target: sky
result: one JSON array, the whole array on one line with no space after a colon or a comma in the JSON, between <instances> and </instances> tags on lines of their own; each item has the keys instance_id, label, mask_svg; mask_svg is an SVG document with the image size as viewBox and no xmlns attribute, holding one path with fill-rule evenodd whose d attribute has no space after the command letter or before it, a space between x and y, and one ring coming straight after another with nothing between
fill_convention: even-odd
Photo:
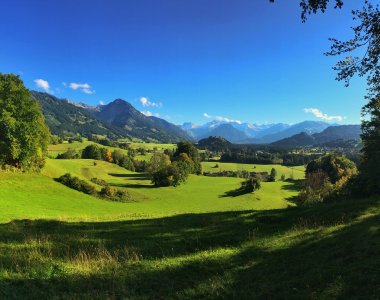
<instances>
[{"instance_id":1,"label":"sky","mask_svg":"<svg viewBox=\"0 0 380 300\"><path fill-rule=\"evenodd\" d=\"M360 122L360 110L365 102L366 85L364 78L354 78L349 87L335 80L336 75L332 69L338 57L326 57L323 53L329 50L329 36L345 39L351 36L350 26L354 25L350 11L363 1L347 0L342 10L329 9L327 13L310 16L306 23L301 22L299 0L278 0L274 3L264 0L158 0L2 0L0 5L2 13L0 20L0 73L18 73L28 88L48 92L59 98L66 98L91 105L106 104L118 98L126 99L142 112L159 116L177 124L185 122L204 123L215 119L255 123L295 123L305 120L318 120L344 124L356 124Z\"/></svg>"}]
</instances>

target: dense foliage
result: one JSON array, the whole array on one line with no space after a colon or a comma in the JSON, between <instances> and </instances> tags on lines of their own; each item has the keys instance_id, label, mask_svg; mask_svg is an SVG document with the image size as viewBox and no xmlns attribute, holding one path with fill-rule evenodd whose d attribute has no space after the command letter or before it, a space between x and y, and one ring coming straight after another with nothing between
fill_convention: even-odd
<instances>
[{"instance_id":1,"label":"dense foliage","mask_svg":"<svg viewBox=\"0 0 380 300\"><path fill-rule=\"evenodd\" d=\"M18 76L11 74L0 74L0 163L20 169L38 171L44 166L46 152L49 139L49 130L46 125L38 103L31 99L29 92L24 86L23 82Z\"/></svg>"},{"instance_id":2,"label":"dense foliage","mask_svg":"<svg viewBox=\"0 0 380 300\"><path fill-rule=\"evenodd\" d=\"M189 175L190 174L200 174L202 170L199 154L197 148L189 142L181 142L177 144L177 150L171 155L167 150L166 153L155 152L149 162L148 172L151 179L155 186L177 186L185 182Z\"/></svg>"},{"instance_id":3,"label":"dense foliage","mask_svg":"<svg viewBox=\"0 0 380 300\"><path fill-rule=\"evenodd\" d=\"M355 163L344 157L333 155L327 155L309 163L306 168L306 177L301 194L301 201L305 203L320 202L338 198L341 195L346 195L350 182L358 173Z\"/></svg>"}]
</instances>

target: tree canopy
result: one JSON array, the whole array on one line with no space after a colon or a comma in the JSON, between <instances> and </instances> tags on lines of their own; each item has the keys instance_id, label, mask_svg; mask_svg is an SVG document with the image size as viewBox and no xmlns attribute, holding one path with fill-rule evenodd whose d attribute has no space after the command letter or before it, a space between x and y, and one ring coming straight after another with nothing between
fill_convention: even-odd
<instances>
[{"instance_id":1,"label":"tree canopy","mask_svg":"<svg viewBox=\"0 0 380 300\"><path fill-rule=\"evenodd\" d=\"M30 94L19 77L13 74L0 74L0 163L3 165L8 165L19 169L26 170L38 171L44 166L46 153L50 135L40 108L37 102L31 98Z\"/></svg>"}]
</instances>

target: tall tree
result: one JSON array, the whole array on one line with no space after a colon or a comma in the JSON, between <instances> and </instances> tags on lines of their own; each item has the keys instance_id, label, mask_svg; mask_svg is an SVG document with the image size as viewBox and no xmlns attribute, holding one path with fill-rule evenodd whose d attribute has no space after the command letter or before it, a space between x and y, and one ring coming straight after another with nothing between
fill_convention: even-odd
<instances>
[{"instance_id":1,"label":"tall tree","mask_svg":"<svg viewBox=\"0 0 380 300\"><path fill-rule=\"evenodd\" d=\"M344 59L338 62L334 68L337 73L337 80L342 81L348 86L352 77L356 75L367 78L367 91L366 100L369 102L362 108L362 115L363 119L362 123L363 159L360 169L360 180L362 192L369 194L380 194L380 88L380 14L379 5L369 0L362 0L363 5L361 9L352 10L353 18L358 24L352 28L353 34L351 38L345 41L342 41L335 38L331 38L332 44L330 51L325 54L332 56L349 55ZM320 11L324 12L330 2L335 4L335 8L342 8L344 0L302 0L300 4L302 11L302 20L305 21L308 15ZM348 54L355 53L358 49L363 49L365 54L362 56L353 56Z\"/></svg>"},{"instance_id":2,"label":"tall tree","mask_svg":"<svg viewBox=\"0 0 380 300\"><path fill-rule=\"evenodd\" d=\"M19 77L13 74L0 74L0 163L4 165L9 165L20 169L27 170L38 171L44 166L46 153L50 135L40 108L37 102L31 98L30 94Z\"/></svg>"}]
</instances>

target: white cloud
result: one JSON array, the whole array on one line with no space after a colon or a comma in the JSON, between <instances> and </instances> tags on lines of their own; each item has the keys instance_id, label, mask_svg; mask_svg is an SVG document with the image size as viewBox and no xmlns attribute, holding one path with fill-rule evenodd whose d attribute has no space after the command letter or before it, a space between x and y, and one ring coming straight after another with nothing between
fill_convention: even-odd
<instances>
[{"instance_id":1,"label":"white cloud","mask_svg":"<svg viewBox=\"0 0 380 300\"><path fill-rule=\"evenodd\" d=\"M34 80L34 81L37 87L42 89L46 91L44 92L53 93L50 91L50 87L48 81L41 79L38 79Z\"/></svg>"},{"instance_id":2,"label":"white cloud","mask_svg":"<svg viewBox=\"0 0 380 300\"><path fill-rule=\"evenodd\" d=\"M305 108L304 111L306 113L311 113L316 117L323 120L328 121L333 121L333 120L337 121L341 121L346 118L344 117L339 115L333 116L328 115L319 110L320 109L314 108Z\"/></svg>"},{"instance_id":3,"label":"white cloud","mask_svg":"<svg viewBox=\"0 0 380 300\"><path fill-rule=\"evenodd\" d=\"M159 102L157 103L158 102L153 102L149 101L149 99L145 97L141 97L139 100L142 105L142 106L147 107L161 107L162 105L163 104Z\"/></svg>"},{"instance_id":4,"label":"white cloud","mask_svg":"<svg viewBox=\"0 0 380 300\"><path fill-rule=\"evenodd\" d=\"M142 111L140 112L146 116L150 117L151 116L160 117L160 114L158 113L153 113L150 111Z\"/></svg>"},{"instance_id":5,"label":"white cloud","mask_svg":"<svg viewBox=\"0 0 380 300\"><path fill-rule=\"evenodd\" d=\"M80 89L83 93L91 95L90 94L95 94L95 90L91 90L91 86L87 83L79 83L71 82L69 86L72 90L76 90ZM64 86L66 86L66 83L63 83Z\"/></svg>"},{"instance_id":6,"label":"white cloud","mask_svg":"<svg viewBox=\"0 0 380 300\"><path fill-rule=\"evenodd\" d=\"M103 105L101 106L105 105L104 101L101 101L100 99L99 104L99 105Z\"/></svg>"},{"instance_id":7,"label":"white cloud","mask_svg":"<svg viewBox=\"0 0 380 300\"><path fill-rule=\"evenodd\" d=\"M236 120L221 116L214 116L207 114L209 113L204 113L203 116L209 119L214 119L220 122L235 123L241 124L242 122L240 120Z\"/></svg>"}]
</instances>

